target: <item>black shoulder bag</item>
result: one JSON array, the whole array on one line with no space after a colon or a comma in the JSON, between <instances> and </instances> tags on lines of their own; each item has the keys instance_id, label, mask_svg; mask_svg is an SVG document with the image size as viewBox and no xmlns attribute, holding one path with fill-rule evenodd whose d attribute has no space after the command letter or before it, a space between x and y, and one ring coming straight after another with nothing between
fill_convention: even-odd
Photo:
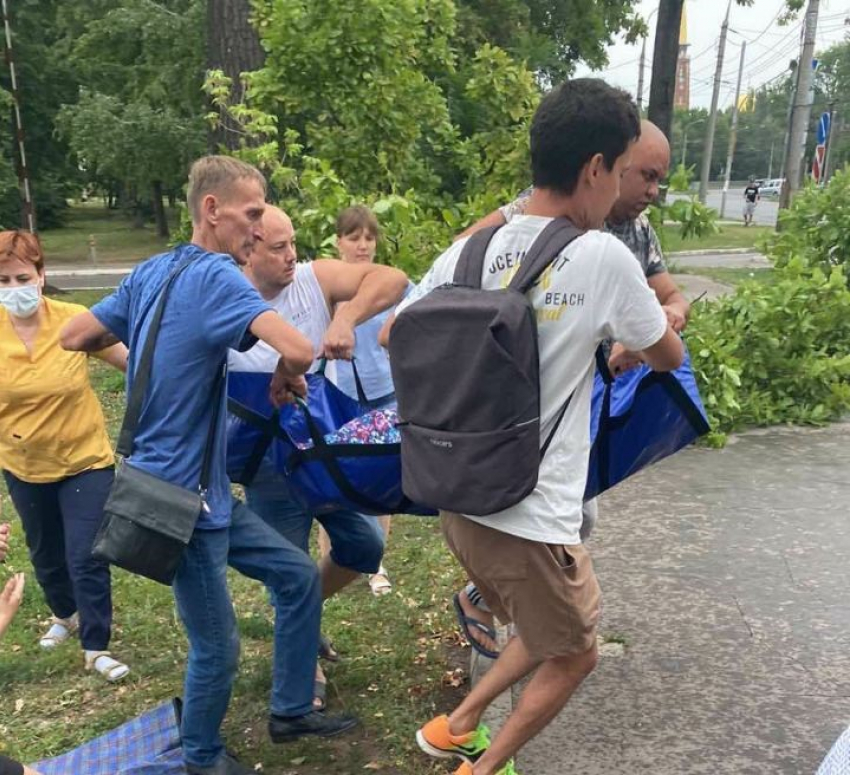
<instances>
[{"instance_id":1,"label":"black shoulder bag","mask_svg":"<svg viewBox=\"0 0 850 775\"><path fill-rule=\"evenodd\" d=\"M166 302L172 283L191 261L185 261L174 270L164 285L142 351L124 418L116 451L124 459L119 465L104 511L104 518L94 542L92 555L131 572L167 585L172 583L184 550L191 538L202 509L208 509L205 500L208 485L221 396L226 376L226 360L222 365L213 390L213 414L207 438L198 490L192 490L174 484L132 466L126 460L132 453L135 436L149 382L155 346Z\"/></svg>"}]
</instances>

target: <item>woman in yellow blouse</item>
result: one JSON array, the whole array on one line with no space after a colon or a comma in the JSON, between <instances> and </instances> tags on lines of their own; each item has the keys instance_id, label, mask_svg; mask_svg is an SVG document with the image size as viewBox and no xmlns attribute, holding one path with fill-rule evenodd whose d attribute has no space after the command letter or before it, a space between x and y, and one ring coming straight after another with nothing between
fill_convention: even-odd
<instances>
[{"instance_id":1,"label":"woman in yellow blouse","mask_svg":"<svg viewBox=\"0 0 850 775\"><path fill-rule=\"evenodd\" d=\"M59 346L59 333L65 322L85 308L43 297L44 259L38 237L22 231L1 231L0 236L0 465L11 498L21 520L35 573L53 615L53 622L39 642L43 648L54 648L79 631L86 669L93 669L110 681L118 681L128 673L128 666L112 657L108 650L112 617L110 566L91 557L91 549L113 478L114 460L100 404L89 383L86 354L66 351ZM123 371L126 367L126 347L117 345L97 355Z\"/></svg>"}]
</instances>

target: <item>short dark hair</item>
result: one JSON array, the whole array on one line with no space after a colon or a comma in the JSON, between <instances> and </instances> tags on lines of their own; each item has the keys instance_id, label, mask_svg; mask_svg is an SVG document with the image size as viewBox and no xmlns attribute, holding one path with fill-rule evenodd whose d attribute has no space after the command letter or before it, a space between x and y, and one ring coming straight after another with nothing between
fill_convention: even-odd
<instances>
[{"instance_id":1,"label":"short dark hair","mask_svg":"<svg viewBox=\"0 0 850 775\"><path fill-rule=\"evenodd\" d=\"M544 97L533 118L530 133L530 144L533 183L535 187L550 189L565 194L571 194L575 191L582 168L595 154L602 154L606 167L611 171L617 159L640 134L640 118L636 107L629 94L598 79L582 78L568 81L557 87Z\"/></svg>"}]
</instances>

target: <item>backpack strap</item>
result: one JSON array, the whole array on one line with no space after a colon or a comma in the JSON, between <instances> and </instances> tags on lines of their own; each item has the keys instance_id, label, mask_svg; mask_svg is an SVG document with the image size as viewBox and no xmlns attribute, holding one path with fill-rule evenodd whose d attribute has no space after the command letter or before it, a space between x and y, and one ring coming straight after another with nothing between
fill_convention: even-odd
<instances>
[{"instance_id":1,"label":"backpack strap","mask_svg":"<svg viewBox=\"0 0 850 775\"><path fill-rule=\"evenodd\" d=\"M522 293L526 293L563 250L567 246L575 239L585 233L572 224L569 220L563 217L559 217L550 222L540 233L522 260L520 267L508 287Z\"/></svg>"},{"instance_id":2,"label":"backpack strap","mask_svg":"<svg viewBox=\"0 0 850 775\"><path fill-rule=\"evenodd\" d=\"M503 225L485 227L474 233L465 243L455 269L453 284L476 288L481 288L485 257L487 249L494 235Z\"/></svg>"}]
</instances>

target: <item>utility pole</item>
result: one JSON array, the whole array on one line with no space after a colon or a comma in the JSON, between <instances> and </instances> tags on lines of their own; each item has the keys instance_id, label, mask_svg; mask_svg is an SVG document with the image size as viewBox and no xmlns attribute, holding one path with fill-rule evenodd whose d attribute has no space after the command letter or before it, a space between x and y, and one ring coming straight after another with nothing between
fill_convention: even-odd
<instances>
[{"instance_id":1,"label":"utility pole","mask_svg":"<svg viewBox=\"0 0 850 775\"><path fill-rule=\"evenodd\" d=\"M23 200L22 215L26 227L30 232L35 233L35 212L25 149L23 123L21 114L19 93L13 54L11 26L7 5L7 0L2 0L2 9L5 34L5 56L10 72L10 78L16 128L16 140L18 148L19 162L18 170L19 186Z\"/></svg>"},{"instance_id":2,"label":"utility pole","mask_svg":"<svg viewBox=\"0 0 850 775\"><path fill-rule=\"evenodd\" d=\"M699 198L702 203L706 202L716 123L722 73L731 7L731 0L729 0L725 17L721 29L710 112L706 132L699 190Z\"/></svg>"},{"instance_id":3,"label":"utility pole","mask_svg":"<svg viewBox=\"0 0 850 775\"><path fill-rule=\"evenodd\" d=\"M796 101L797 77L797 70L799 63L794 64L792 60L790 69L794 70L788 107L785 124L785 130L783 138L783 142L782 155L780 167L779 178L782 179L786 178L785 171L785 167L787 160L790 136L791 119L793 112L793 107Z\"/></svg>"},{"instance_id":4,"label":"utility pole","mask_svg":"<svg viewBox=\"0 0 850 775\"><path fill-rule=\"evenodd\" d=\"M816 39L816 33L819 9L819 0L809 0L805 21L803 48L797 68L797 78L794 99L792 107L786 156L784 167L786 173L779 204L780 209L786 209L800 186L803 151L811 112L811 101L810 92L813 79L813 58Z\"/></svg>"},{"instance_id":5,"label":"utility pole","mask_svg":"<svg viewBox=\"0 0 850 775\"><path fill-rule=\"evenodd\" d=\"M643 38L639 62L639 72L637 89L636 102L639 114L642 114L643 100L643 94L646 47L646 35Z\"/></svg>"},{"instance_id":6,"label":"utility pole","mask_svg":"<svg viewBox=\"0 0 850 775\"><path fill-rule=\"evenodd\" d=\"M684 0L659 0L653 57L647 118L657 126L670 140L672 136L672 122L676 80L676 71L679 48L679 38Z\"/></svg>"},{"instance_id":7,"label":"utility pole","mask_svg":"<svg viewBox=\"0 0 850 775\"><path fill-rule=\"evenodd\" d=\"M746 42L744 41L741 47L741 55L732 115L724 183L722 193L720 213L722 219L725 215L725 208L727 195L731 178L731 171L736 143L736 136L739 114L739 102L746 48Z\"/></svg>"}]
</instances>

